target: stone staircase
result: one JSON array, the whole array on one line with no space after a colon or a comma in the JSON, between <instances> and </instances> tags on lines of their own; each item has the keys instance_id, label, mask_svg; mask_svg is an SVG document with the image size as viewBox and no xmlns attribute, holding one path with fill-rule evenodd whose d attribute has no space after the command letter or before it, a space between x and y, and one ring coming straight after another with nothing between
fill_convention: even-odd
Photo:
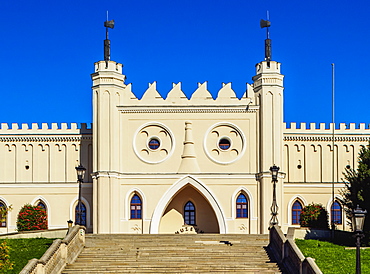
<instances>
[{"instance_id":1,"label":"stone staircase","mask_svg":"<svg viewBox=\"0 0 370 274\"><path fill-rule=\"evenodd\" d=\"M227 273L231 272L248 273L281 273L277 265L268 255L265 248L268 243L268 235L219 235L215 234L151 235L146 234L142 235L113 234L107 235L99 234L97 235L86 235L86 247L74 263L66 267L62 273L66 274L79 273L191 273Z\"/></svg>"}]
</instances>

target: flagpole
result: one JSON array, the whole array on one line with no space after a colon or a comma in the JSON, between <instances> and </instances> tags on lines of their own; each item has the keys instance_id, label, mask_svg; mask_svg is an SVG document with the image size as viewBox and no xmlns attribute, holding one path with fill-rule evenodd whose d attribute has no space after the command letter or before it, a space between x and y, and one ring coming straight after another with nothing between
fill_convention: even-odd
<instances>
[{"instance_id":1,"label":"flagpole","mask_svg":"<svg viewBox=\"0 0 370 274\"><path fill-rule=\"evenodd\" d=\"M332 112L332 203L330 209L331 223L332 233L332 237L334 237L334 230L335 228L334 219L332 215L333 214L332 210L331 210L334 203L335 195L334 191L335 179L335 65L336 64L332 63Z\"/></svg>"}]
</instances>

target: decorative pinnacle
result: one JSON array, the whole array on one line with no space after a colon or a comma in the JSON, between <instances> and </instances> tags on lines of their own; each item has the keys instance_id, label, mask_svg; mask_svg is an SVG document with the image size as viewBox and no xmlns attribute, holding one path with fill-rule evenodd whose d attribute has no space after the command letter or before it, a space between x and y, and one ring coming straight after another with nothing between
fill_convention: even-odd
<instances>
[{"instance_id":1,"label":"decorative pinnacle","mask_svg":"<svg viewBox=\"0 0 370 274\"><path fill-rule=\"evenodd\" d=\"M104 41L104 60L106 63L106 69L108 66L108 61L110 61L110 43L108 31L109 28L113 29L114 27L114 20L112 20L108 21L108 11L107 13L107 21L104 22L104 26L106 29L106 38Z\"/></svg>"},{"instance_id":2,"label":"decorative pinnacle","mask_svg":"<svg viewBox=\"0 0 370 274\"><path fill-rule=\"evenodd\" d=\"M272 56L272 52L271 41L269 31L269 27L271 26L271 22L270 21L261 19L260 22L260 27L262 28L266 28L266 36L267 38L265 40L265 60L267 61L268 67L270 67L270 63Z\"/></svg>"},{"instance_id":3,"label":"decorative pinnacle","mask_svg":"<svg viewBox=\"0 0 370 274\"><path fill-rule=\"evenodd\" d=\"M179 169L178 173L184 173L199 172L200 170L198 163L196 159L196 156L194 144L192 132L192 124L190 121L186 121L185 124L185 137L183 150L182 159Z\"/></svg>"}]
</instances>

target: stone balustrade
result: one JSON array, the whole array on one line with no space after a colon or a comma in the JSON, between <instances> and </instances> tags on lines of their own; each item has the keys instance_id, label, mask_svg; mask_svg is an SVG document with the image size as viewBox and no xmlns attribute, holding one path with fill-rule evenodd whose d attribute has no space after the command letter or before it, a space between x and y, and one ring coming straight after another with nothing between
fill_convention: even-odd
<instances>
[{"instance_id":1,"label":"stone balustrade","mask_svg":"<svg viewBox=\"0 0 370 274\"><path fill-rule=\"evenodd\" d=\"M269 247L275 258L278 264L283 267L287 273L298 274L322 274L321 270L318 267L313 259L309 257L305 258L300 250L295 243L293 239L287 239L282 232L279 226L275 225L270 230Z\"/></svg>"},{"instance_id":2,"label":"stone balustrade","mask_svg":"<svg viewBox=\"0 0 370 274\"><path fill-rule=\"evenodd\" d=\"M31 259L28 263L22 270L19 274L47 274L51 273L56 274L61 273L65 266L74 262L77 258L80 253L83 249L85 245L85 227L76 225L74 226L63 240L59 239L54 240L53 244L49 248L40 259Z\"/></svg>"}]
</instances>

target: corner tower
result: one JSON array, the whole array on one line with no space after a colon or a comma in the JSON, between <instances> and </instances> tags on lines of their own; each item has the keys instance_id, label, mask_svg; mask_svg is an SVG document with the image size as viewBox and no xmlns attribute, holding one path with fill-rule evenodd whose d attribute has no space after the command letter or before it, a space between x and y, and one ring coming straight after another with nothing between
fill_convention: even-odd
<instances>
[{"instance_id":1,"label":"corner tower","mask_svg":"<svg viewBox=\"0 0 370 274\"><path fill-rule=\"evenodd\" d=\"M106 49L111 43L106 42L107 38L104 43L105 60L95 63L95 72L91 74L93 84L92 88L93 96L93 223L94 233L113 233L118 229L114 225L113 219L117 218L117 213L113 211L116 197L112 194L117 190L117 176L111 176L119 170L120 161L118 144L120 136L119 131L119 112L117 108L121 103L126 86L124 82L126 77L122 73L122 64L110 60L110 49ZM105 22L106 29L112 25L107 26L107 22L112 24L113 20Z\"/></svg>"},{"instance_id":2,"label":"corner tower","mask_svg":"<svg viewBox=\"0 0 370 274\"><path fill-rule=\"evenodd\" d=\"M267 30L267 38L265 41L265 61L256 64L256 74L253 78L253 85L256 104L259 105L259 114L258 118L259 130L259 164L258 172L256 176L259 182L260 192L260 233L267 233L270 223L271 215L272 189L270 167L274 165L280 166L280 171L283 172L283 117L283 80L284 76L280 73L280 63L271 60L271 41ZM279 175L279 181L276 188L277 203L280 208L278 215L279 225L282 222L281 213L283 194L283 177ZM270 27L270 22L261 20L261 27Z\"/></svg>"},{"instance_id":3,"label":"corner tower","mask_svg":"<svg viewBox=\"0 0 370 274\"><path fill-rule=\"evenodd\" d=\"M261 229L260 233L267 233L271 216L270 210L272 198L272 189L270 167L275 164L280 167L280 171L283 172L282 168L283 160L283 76L280 72L280 63L273 61L264 61L256 65L256 74L253 78L254 84L255 99L259 108L259 114L258 118L259 128L259 168L257 176L260 186L260 225ZM283 177L280 176L276 189L277 204L282 208L283 188ZM281 225L282 219L278 217ZM281 215L281 210L277 213Z\"/></svg>"}]
</instances>

